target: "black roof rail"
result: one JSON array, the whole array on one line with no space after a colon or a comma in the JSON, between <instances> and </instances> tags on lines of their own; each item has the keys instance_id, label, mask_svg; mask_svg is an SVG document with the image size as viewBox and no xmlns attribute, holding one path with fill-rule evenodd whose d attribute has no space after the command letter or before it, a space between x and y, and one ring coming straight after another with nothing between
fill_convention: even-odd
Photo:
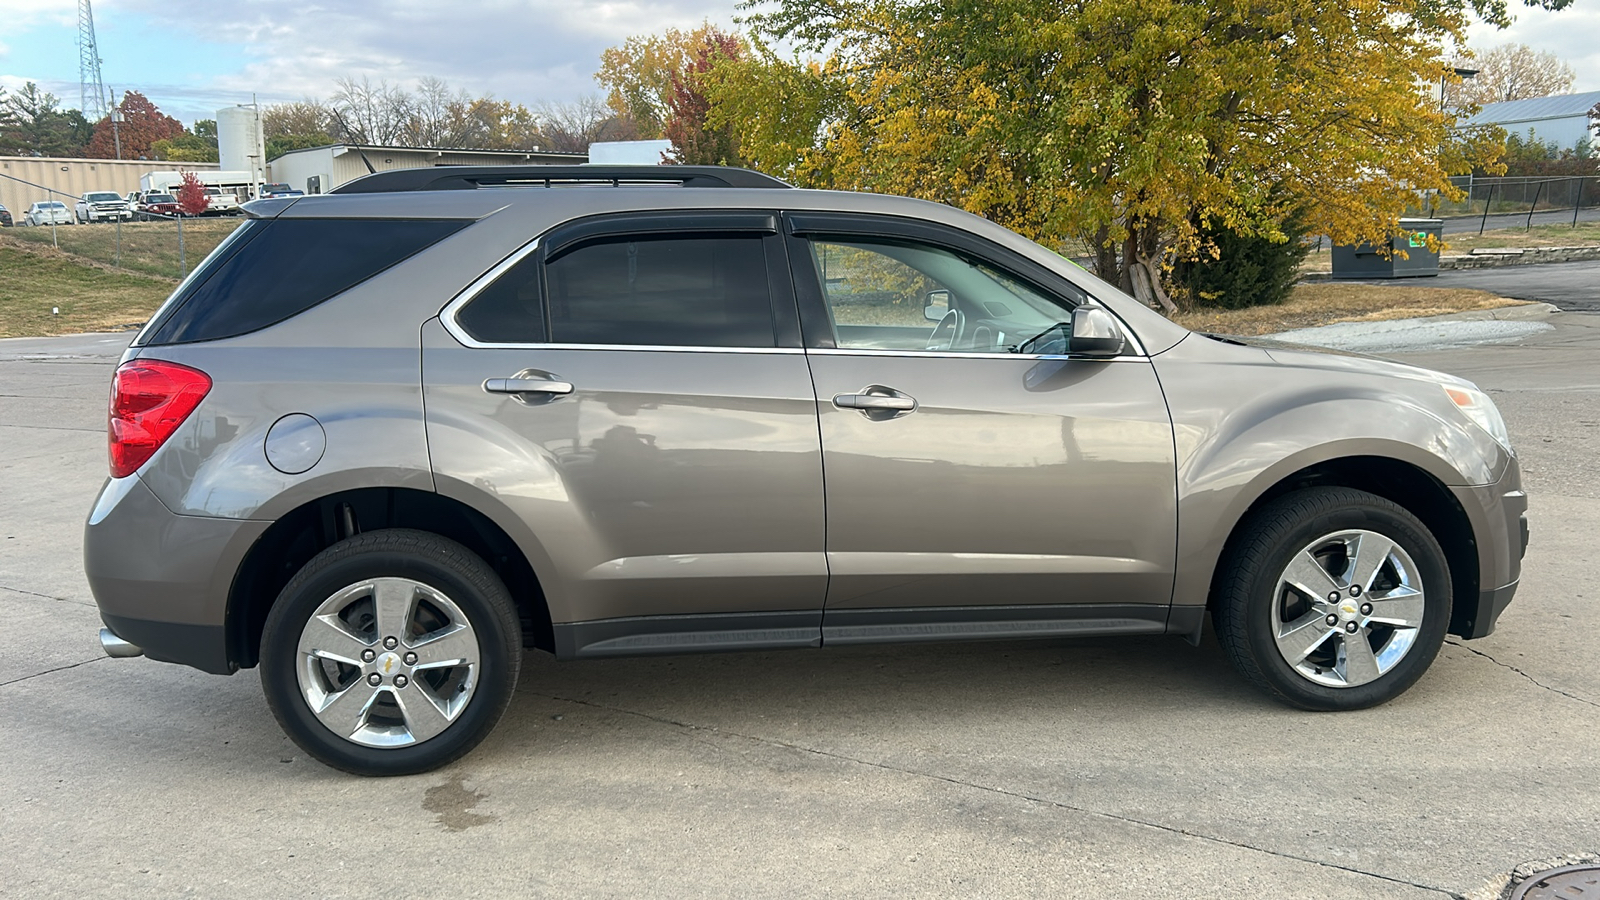
<instances>
[{"instance_id":1,"label":"black roof rail","mask_svg":"<svg viewBox=\"0 0 1600 900\"><path fill-rule=\"evenodd\" d=\"M518 166L443 166L385 171L357 178L329 191L334 194L375 193L444 190L470 190L482 187L539 186L582 184L674 184L685 187L758 188L792 188L788 183L755 171L736 167L672 165L522 165Z\"/></svg>"}]
</instances>

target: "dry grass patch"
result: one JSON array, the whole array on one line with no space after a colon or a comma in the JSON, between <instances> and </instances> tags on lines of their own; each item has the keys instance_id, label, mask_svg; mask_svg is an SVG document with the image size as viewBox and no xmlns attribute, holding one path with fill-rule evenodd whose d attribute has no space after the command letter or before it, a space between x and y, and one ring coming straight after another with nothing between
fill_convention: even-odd
<instances>
[{"instance_id":1,"label":"dry grass patch","mask_svg":"<svg viewBox=\"0 0 1600 900\"><path fill-rule=\"evenodd\" d=\"M1200 310L1180 313L1174 320L1191 330L1244 335L1258 335L1343 322L1383 320L1420 317L1528 304L1479 290L1401 285L1335 282L1296 285L1290 300L1280 305L1237 310Z\"/></svg>"},{"instance_id":2,"label":"dry grass patch","mask_svg":"<svg viewBox=\"0 0 1600 900\"><path fill-rule=\"evenodd\" d=\"M71 254L0 238L0 337L25 337L122 330L141 325L171 292L174 285L170 281L84 264Z\"/></svg>"},{"instance_id":3,"label":"dry grass patch","mask_svg":"<svg viewBox=\"0 0 1600 900\"><path fill-rule=\"evenodd\" d=\"M120 269L176 280L192 269L242 222L236 218L186 219L183 225L183 251L180 256L176 221L130 222L121 224L120 251ZM58 245L60 250L101 264L114 265L118 262L118 228L112 222L56 227L54 242L50 228L19 228L8 230L7 236L47 247Z\"/></svg>"}]
</instances>

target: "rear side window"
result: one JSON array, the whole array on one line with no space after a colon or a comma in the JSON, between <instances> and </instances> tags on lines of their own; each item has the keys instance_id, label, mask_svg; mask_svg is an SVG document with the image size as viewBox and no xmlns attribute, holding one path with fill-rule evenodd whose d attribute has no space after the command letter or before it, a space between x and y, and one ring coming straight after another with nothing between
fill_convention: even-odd
<instances>
[{"instance_id":1,"label":"rear side window","mask_svg":"<svg viewBox=\"0 0 1600 900\"><path fill-rule=\"evenodd\" d=\"M210 259L185 289L185 296L174 297L146 344L169 344L221 339L251 332L290 318L374 276L470 224L464 220L386 220L280 219L246 224L248 230Z\"/></svg>"}]
</instances>

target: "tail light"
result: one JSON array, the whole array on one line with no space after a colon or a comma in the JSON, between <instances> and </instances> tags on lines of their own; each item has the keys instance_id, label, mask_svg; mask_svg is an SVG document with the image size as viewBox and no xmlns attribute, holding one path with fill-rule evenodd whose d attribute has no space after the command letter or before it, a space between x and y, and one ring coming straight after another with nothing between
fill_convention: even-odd
<instances>
[{"instance_id":1,"label":"tail light","mask_svg":"<svg viewBox=\"0 0 1600 900\"><path fill-rule=\"evenodd\" d=\"M110 468L112 477L120 478L133 473L152 456L189 416L207 394L212 384L211 379L201 371L174 363L155 360L132 360L120 366L113 377L108 420Z\"/></svg>"}]
</instances>

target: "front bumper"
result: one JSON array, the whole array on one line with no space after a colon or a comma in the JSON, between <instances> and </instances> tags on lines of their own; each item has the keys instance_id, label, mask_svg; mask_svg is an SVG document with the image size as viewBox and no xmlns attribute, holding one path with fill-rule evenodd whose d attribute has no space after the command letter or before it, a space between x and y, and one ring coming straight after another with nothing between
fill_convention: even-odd
<instances>
[{"instance_id":1,"label":"front bumper","mask_svg":"<svg viewBox=\"0 0 1600 900\"><path fill-rule=\"evenodd\" d=\"M1476 601L1463 610L1462 592L1457 592L1451 631L1469 640L1484 637L1493 632L1499 616L1510 603L1519 585L1522 560L1528 546L1527 497L1521 486L1519 466L1514 458L1499 482L1484 486L1451 489L1471 522L1479 562Z\"/></svg>"},{"instance_id":2,"label":"front bumper","mask_svg":"<svg viewBox=\"0 0 1600 900\"><path fill-rule=\"evenodd\" d=\"M84 529L84 568L103 621L115 636L140 648L149 658L192 666L208 672L228 674L237 668L229 658L227 639L227 604L233 578L246 552L270 523L261 521L175 515L166 508L137 475L107 481Z\"/></svg>"}]
</instances>

